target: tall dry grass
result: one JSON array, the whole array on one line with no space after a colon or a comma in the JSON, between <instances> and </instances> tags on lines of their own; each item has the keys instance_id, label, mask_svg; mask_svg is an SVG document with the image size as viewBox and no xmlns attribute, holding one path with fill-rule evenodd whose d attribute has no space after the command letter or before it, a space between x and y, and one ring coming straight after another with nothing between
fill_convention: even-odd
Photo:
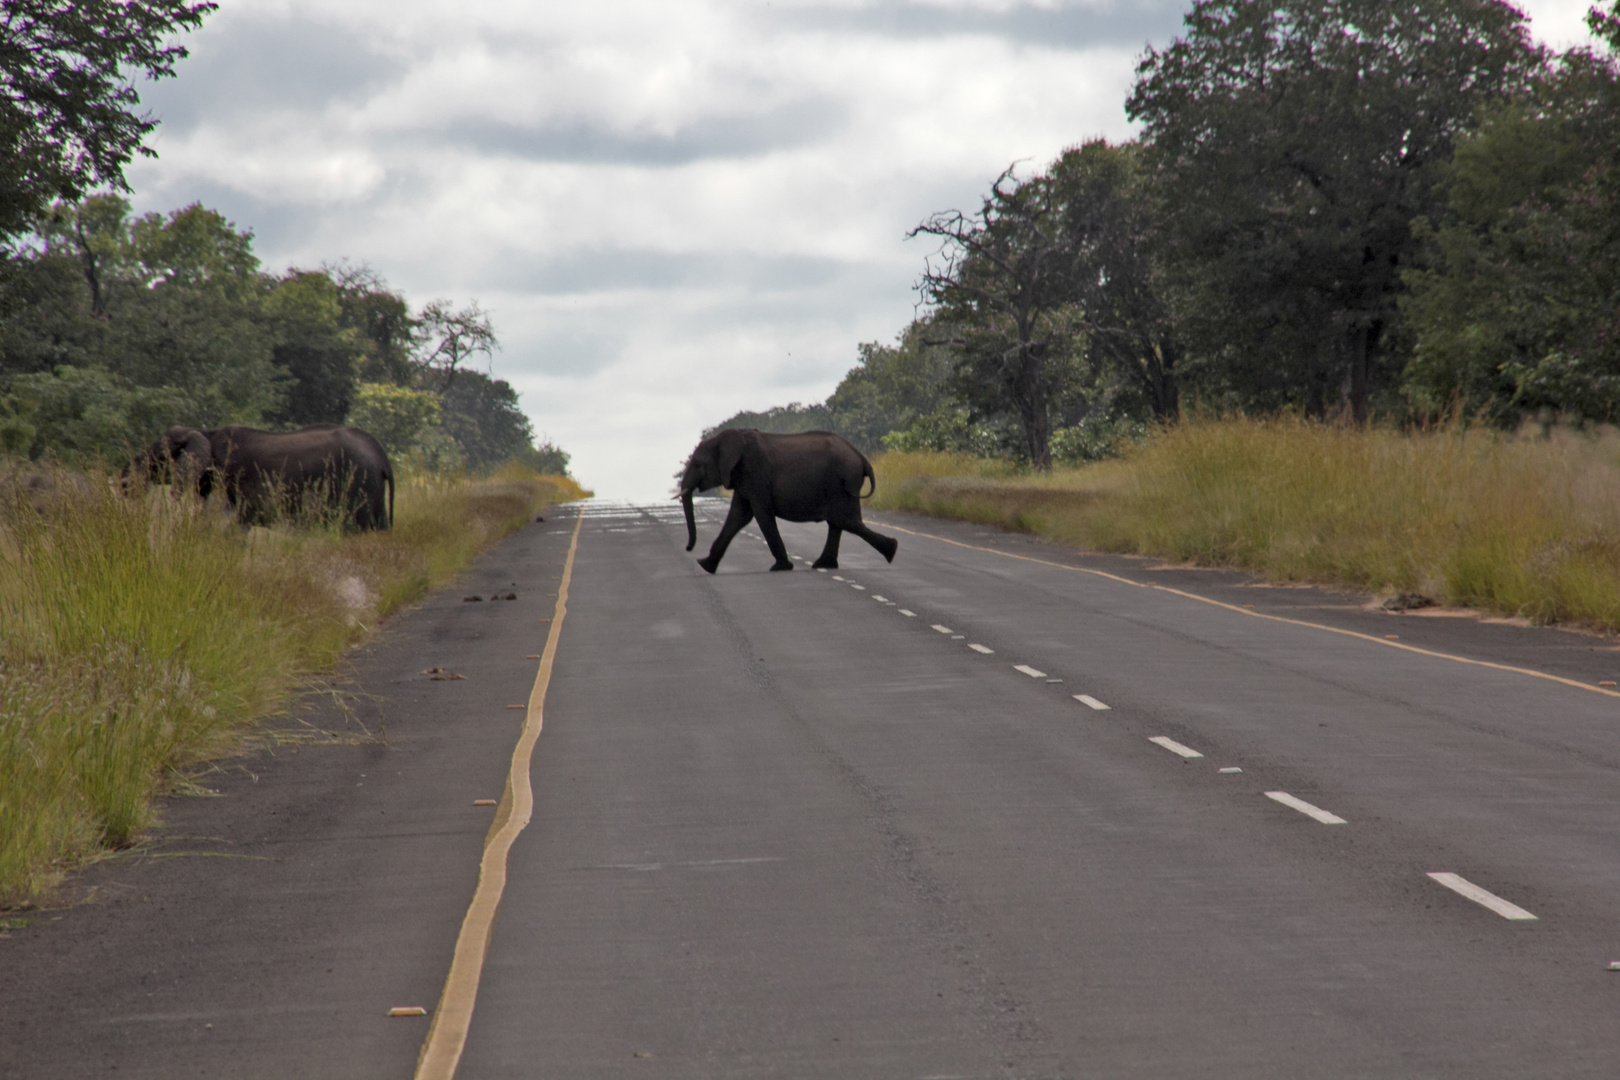
<instances>
[{"instance_id":1,"label":"tall dry grass","mask_svg":"<svg viewBox=\"0 0 1620 1080\"><path fill-rule=\"evenodd\" d=\"M254 719L273 713L310 674L327 667L389 613L454 575L478 552L524 523L537 505L587 495L570 480L515 472L481 482L412 481L399 486L394 530L349 536L331 530L241 529L216 510L158 488L126 495L108 474L57 473L44 489L0 485L0 906L29 902L51 886L65 868L103 849L129 844L149 824L152 795L195 762L231 750Z\"/></svg>"},{"instance_id":2,"label":"tall dry grass","mask_svg":"<svg viewBox=\"0 0 1620 1080\"><path fill-rule=\"evenodd\" d=\"M1481 430L1416 432L1348 428L1284 418L1273 420L1192 420L1161 431L1115 460L1035 477L944 455L889 454L874 463L881 481L874 505L1004 525L1090 548L1250 569L1277 580L1326 582L1378 590L1419 591L1440 599L1543 622L1564 621L1620 630L1620 438L1612 430L1589 435L1565 430L1509 436Z\"/></svg>"}]
</instances>

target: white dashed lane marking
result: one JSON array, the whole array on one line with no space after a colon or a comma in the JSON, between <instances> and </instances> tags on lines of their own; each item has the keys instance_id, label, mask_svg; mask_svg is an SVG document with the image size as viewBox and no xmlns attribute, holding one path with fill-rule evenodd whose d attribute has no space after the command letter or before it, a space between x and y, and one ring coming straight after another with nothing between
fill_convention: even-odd
<instances>
[{"instance_id":1,"label":"white dashed lane marking","mask_svg":"<svg viewBox=\"0 0 1620 1080\"><path fill-rule=\"evenodd\" d=\"M915 612L905 609L898 609L898 613L906 617L911 618L917 617Z\"/></svg>"},{"instance_id":2,"label":"white dashed lane marking","mask_svg":"<svg viewBox=\"0 0 1620 1080\"><path fill-rule=\"evenodd\" d=\"M1202 753L1192 749L1166 736L1150 737L1149 741L1183 757L1188 759L1203 758Z\"/></svg>"},{"instance_id":3,"label":"white dashed lane marking","mask_svg":"<svg viewBox=\"0 0 1620 1080\"><path fill-rule=\"evenodd\" d=\"M1028 665L1019 664L1013 666L1015 670L1034 678L1046 678L1045 673L1034 668Z\"/></svg>"},{"instance_id":4,"label":"white dashed lane marking","mask_svg":"<svg viewBox=\"0 0 1620 1080\"><path fill-rule=\"evenodd\" d=\"M872 597L873 600L883 603L888 603L889 601L884 597L874 594Z\"/></svg>"},{"instance_id":5,"label":"white dashed lane marking","mask_svg":"<svg viewBox=\"0 0 1620 1080\"><path fill-rule=\"evenodd\" d=\"M994 650L981 644L971 643L967 646L973 650L982 654L989 655L994 653Z\"/></svg>"},{"instance_id":6,"label":"white dashed lane marking","mask_svg":"<svg viewBox=\"0 0 1620 1080\"><path fill-rule=\"evenodd\" d=\"M955 633L951 628L938 624L932 624L931 628L940 633L948 635Z\"/></svg>"},{"instance_id":7,"label":"white dashed lane marking","mask_svg":"<svg viewBox=\"0 0 1620 1080\"><path fill-rule=\"evenodd\" d=\"M1454 873L1446 872L1429 872L1427 876L1451 890L1491 910L1506 919L1517 921L1534 921L1538 918L1528 911L1485 890Z\"/></svg>"},{"instance_id":8,"label":"white dashed lane marking","mask_svg":"<svg viewBox=\"0 0 1620 1080\"><path fill-rule=\"evenodd\" d=\"M849 583L853 589L865 591L865 587L858 584L853 583Z\"/></svg>"},{"instance_id":9,"label":"white dashed lane marking","mask_svg":"<svg viewBox=\"0 0 1620 1080\"><path fill-rule=\"evenodd\" d=\"M1111 707L1095 698L1089 695L1083 694L1077 694L1072 697L1094 710L1101 711L1109 711Z\"/></svg>"},{"instance_id":10,"label":"white dashed lane marking","mask_svg":"<svg viewBox=\"0 0 1620 1080\"><path fill-rule=\"evenodd\" d=\"M837 575L833 575L832 580L843 582L847 580L841 576Z\"/></svg>"},{"instance_id":11,"label":"white dashed lane marking","mask_svg":"<svg viewBox=\"0 0 1620 1080\"><path fill-rule=\"evenodd\" d=\"M1323 824L1331 825L1347 823L1345 819L1281 791L1270 791L1264 793L1267 797L1296 810Z\"/></svg>"}]
</instances>

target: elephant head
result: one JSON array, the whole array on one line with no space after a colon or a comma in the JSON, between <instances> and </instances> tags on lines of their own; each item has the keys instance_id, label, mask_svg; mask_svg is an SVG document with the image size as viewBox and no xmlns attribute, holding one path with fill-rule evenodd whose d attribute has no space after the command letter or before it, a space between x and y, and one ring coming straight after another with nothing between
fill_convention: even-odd
<instances>
[{"instance_id":1,"label":"elephant head","mask_svg":"<svg viewBox=\"0 0 1620 1080\"><path fill-rule=\"evenodd\" d=\"M732 474L742 459L749 432L728 429L717 433L699 443L690 456L682 472L679 495L682 502L688 533L687 551L691 551L697 542L693 501L693 493L721 486L732 487Z\"/></svg>"},{"instance_id":2,"label":"elephant head","mask_svg":"<svg viewBox=\"0 0 1620 1080\"><path fill-rule=\"evenodd\" d=\"M214 460L212 444L204 432L186 426L176 426L171 428L138 457L131 467L143 469L149 482L182 484L187 487L195 486L199 496L206 498L211 491Z\"/></svg>"}]
</instances>

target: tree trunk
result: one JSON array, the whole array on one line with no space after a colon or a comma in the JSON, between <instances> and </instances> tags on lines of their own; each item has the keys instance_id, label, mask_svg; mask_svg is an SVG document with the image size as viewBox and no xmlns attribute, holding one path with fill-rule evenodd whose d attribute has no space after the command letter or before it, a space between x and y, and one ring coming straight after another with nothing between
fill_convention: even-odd
<instances>
[{"instance_id":1,"label":"tree trunk","mask_svg":"<svg viewBox=\"0 0 1620 1080\"><path fill-rule=\"evenodd\" d=\"M1049 472L1052 467L1050 444L1051 422L1046 395L1040 379L1044 360L1025 326L1020 324L1020 347L1021 373L1026 389L1023 398L1022 418L1031 465L1041 472Z\"/></svg>"},{"instance_id":2,"label":"tree trunk","mask_svg":"<svg viewBox=\"0 0 1620 1080\"><path fill-rule=\"evenodd\" d=\"M91 296L91 313L98 319L105 315L105 299L100 281L98 260L85 235L82 220L75 220L75 235L83 267L83 271Z\"/></svg>"},{"instance_id":3,"label":"tree trunk","mask_svg":"<svg viewBox=\"0 0 1620 1080\"><path fill-rule=\"evenodd\" d=\"M1179 391L1175 375L1176 354L1173 346L1155 342L1152 346L1152 374L1151 401L1156 420L1179 420Z\"/></svg>"},{"instance_id":4,"label":"tree trunk","mask_svg":"<svg viewBox=\"0 0 1620 1080\"><path fill-rule=\"evenodd\" d=\"M1349 403L1352 422L1359 427L1365 426L1368 420L1368 358L1371 329L1365 326L1360 326L1351 331L1349 385Z\"/></svg>"}]
</instances>

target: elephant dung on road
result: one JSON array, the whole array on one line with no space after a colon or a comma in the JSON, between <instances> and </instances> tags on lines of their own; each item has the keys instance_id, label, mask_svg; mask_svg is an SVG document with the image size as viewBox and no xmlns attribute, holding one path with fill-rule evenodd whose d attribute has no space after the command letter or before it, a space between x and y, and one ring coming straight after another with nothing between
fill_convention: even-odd
<instances>
[{"instance_id":1,"label":"elephant dung on road","mask_svg":"<svg viewBox=\"0 0 1620 1080\"><path fill-rule=\"evenodd\" d=\"M779 518L795 522L827 521L829 528L826 544L814 567L836 569L841 532L847 531L865 540L892 563L898 541L870 530L862 521L860 500L875 492L876 480L870 462L840 435L822 431L777 435L751 429L723 430L699 443L685 465L679 486L688 532L688 552L696 543L693 493L725 485L734 492L727 518L707 557L698 561L712 575L733 538L751 520L756 520L776 561L771 570L793 570L775 521ZM863 497L860 490L869 478L873 488Z\"/></svg>"},{"instance_id":2,"label":"elephant dung on road","mask_svg":"<svg viewBox=\"0 0 1620 1080\"><path fill-rule=\"evenodd\" d=\"M180 484L207 498L216 485L220 485L242 524L268 524L282 516L327 518L334 514L341 527L368 530L390 528L393 519L394 473L385 451L375 438L357 427L319 423L292 432L271 432L237 425L205 430L179 426L170 429L131 464L133 469L142 469L152 482Z\"/></svg>"}]
</instances>

